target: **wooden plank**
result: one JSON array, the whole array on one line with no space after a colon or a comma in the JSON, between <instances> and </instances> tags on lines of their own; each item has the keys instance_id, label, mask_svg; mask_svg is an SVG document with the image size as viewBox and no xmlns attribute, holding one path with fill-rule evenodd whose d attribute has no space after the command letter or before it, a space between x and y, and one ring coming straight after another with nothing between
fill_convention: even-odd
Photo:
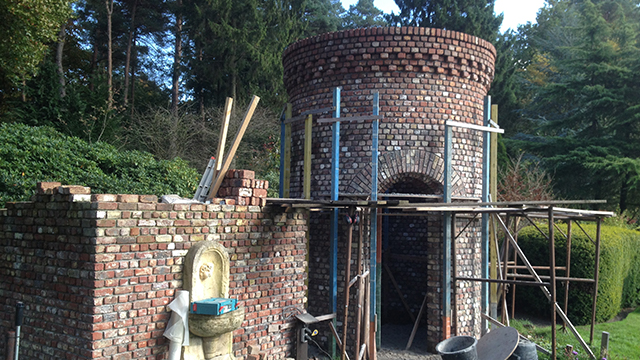
<instances>
[{"instance_id":1,"label":"wooden plank","mask_svg":"<svg viewBox=\"0 0 640 360\"><path fill-rule=\"evenodd\" d=\"M285 140L284 149L284 154L282 154L284 157L284 169L280 170L284 172L283 183L283 196L287 199L290 195L290 188L291 166L291 140L292 142L291 133L291 123L285 123L285 129L284 142ZM291 109L287 107L288 115Z\"/></svg>"},{"instance_id":2,"label":"wooden plank","mask_svg":"<svg viewBox=\"0 0 640 360\"><path fill-rule=\"evenodd\" d=\"M332 105L331 107L322 108L318 109L313 109L302 112L301 114L294 117L288 117L283 123L287 124L299 121L305 119L309 115L320 114L333 111L335 109Z\"/></svg>"},{"instance_id":3,"label":"wooden plank","mask_svg":"<svg viewBox=\"0 0 640 360\"><path fill-rule=\"evenodd\" d=\"M405 350L409 350L415 337L416 333L418 329L420 320L421 320L422 314L426 305L429 293L427 292L425 295L424 299L415 322L409 339L406 347Z\"/></svg>"},{"instance_id":4,"label":"wooden plank","mask_svg":"<svg viewBox=\"0 0 640 360\"><path fill-rule=\"evenodd\" d=\"M312 115L307 115L305 122L305 132L304 155L304 172L303 179L304 177L303 189L304 199L311 199L310 191L311 193L311 178L312 138Z\"/></svg>"},{"instance_id":5,"label":"wooden plank","mask_svg":"<svg viewBox=\"0 0 640 360\"><path fill-rule=\"evenodd\" d=\"M251 118L260 99L260 98L254 95L249 106L232 144L232 145L225 159L221 169L217 177L209 195L209 199L210 199L216 196L218 191L234 157L238 147L245 132L250 122Z\"/></svg>"},{"instance_id":6,"label":"wooden plank","mask_svg":"<svg viewBox=\"0 0 640 360\"><path fill-rule=\"evenodd\" d=\"M365 115L363 116L340 117L328 118L322 118L317 120L318 123L321 124L341 122L357 121L378 120L382 119L385 117L381 115Z\"/></svg>"},{"instance_id":7,"label":"wooden plank","mask_svg":"<svg viewBox=\"0 0 640 360\"><path fill-rule=\"evenodd\" d=\"M454 121L448 120L445 124L449 126L457 127L460 128L464 128L494 133L504 133L504 129L497 129L492 127L486 126L482 126Z\"/></svg>"},{"instance_id":8,"label":"wooden plank","mask_svg":"<svg viewBox=\"0 0 640 360\"><path fill-rule=\"evenodd\" d=\"M285 149L286 128L285 121L291 117L292 109L292 103L287 103L284 108L281 116L280 133L280 152L279 183L279 194L278 192L280 198L285 198L284 193L284 167L285 161L284 157Z\"/></svg>"},{"instance_id":9,"label":"wooden plank","mask_svg":"<svg viewBox=\"0 0 640 360\"><path fill-rule=\"evenodd\" d=\"M229 125L233 104L233 98L227 97L224 108L224 112L223 121L220 132L219 136L218 147L216 153L216 159L218 159L215 166L215 171L213 172L213 176L212 181L216 179L219 173L222 168L222 162L224 158L224 153Z\"/></svg>"}]
</instances>

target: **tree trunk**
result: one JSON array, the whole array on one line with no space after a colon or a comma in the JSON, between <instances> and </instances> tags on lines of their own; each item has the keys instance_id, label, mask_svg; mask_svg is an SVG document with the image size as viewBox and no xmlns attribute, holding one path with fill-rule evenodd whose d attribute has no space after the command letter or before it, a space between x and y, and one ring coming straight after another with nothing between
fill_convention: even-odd
<instances>
[{"instance_id":1,"label":"tree trunk","mask_svg":"<svg viewBox=\"0 0 640 360\"><path fill-rule=\"evenodd\" d=\"M174 62L173 67L172 90L172 95L171 110L174 115L177 111L179 101L179 83L181 71L180 68L182 52L182 39L181 35L182 31L182 0L178 0L178 9L176 13L175 45Z\"/></svg>"},{"instance_id":2,"label":"tree trunk","mask_svg":"<svg viewBox=\"0 0 640 360\"><path fill-rule=\"evenodd\" d=\"M200 83L199 86L199 93L200 91L199 97L200 115L203 122L205 121L204 100L204 88ZM200 67L202 67L203 55L202 45L201 45L198 51L198 59L200 63Z\"/></svg>"},{"instance_id":3,"label":"tree trunk","mask_svg":"<svg viewBox=\"0 0 640 360\"><path fill-rule=\"evenodd\" d=\"M114 5L114 0L106 0L105 3L107 11L107 29L108 49L107 60L108 58L107 78L108 92L107 111L111 110L113 106L113 72L112 49L112 17Z\"/></svg>"},{"instance_id":4,"label":"tree trunk","mask_svg":"<svg viewBox=\"0 0 640 360\"><path fill-rule=\"evenodd\" d=\"M131 66L131 100L130 102L131 112L132 116L134 114L135 102L135 77L137 61L136 45L136 34L134 33L132 52L132 56L133 60Z\"/></svg>"},{"instance_id":5,"label":"tree trunk","mask_svg":"<svg viewBox=\"0 0 640 360\"><path fill-rule=\"evenodd\" d=\"M127 46L125 66L124 77L124 105L126 106L128 102L129 85L130 77L129 71L130 67L132 47L132 43L135 31L135 17L137 5L137 1L134 1L132 10L131 15L131 23L129 31L128 42Z\"/></svg>"},{"instance_id":6,"label":"tree trunk","mask_svg":"<svg viewBox=\"0 0 640 360\"><path fill-rule=\"evenodd\" d=\"M97 68L98 56L98 48L97 39L98 37L96 33L96 38L95 42L93 46L93 52L91 62L91 80L89 84L89 89L92 93L95 89L95 85Z\"/></svg>"},{"instance_id":7,"label":"tree trunk","mask_svg":"<svg viewBox=\"0 0 640 360\"><path fill-rule=\"evenodd\" d=\"M66 95L64 71L62 63L64 46L65 42L66 28L66 22L61 28L58 36L58 40L56 52L56 58L57 70L59 78L59 86L60 84L59 93L60 97L64 98Z\"/></svg>"}]
</instances>

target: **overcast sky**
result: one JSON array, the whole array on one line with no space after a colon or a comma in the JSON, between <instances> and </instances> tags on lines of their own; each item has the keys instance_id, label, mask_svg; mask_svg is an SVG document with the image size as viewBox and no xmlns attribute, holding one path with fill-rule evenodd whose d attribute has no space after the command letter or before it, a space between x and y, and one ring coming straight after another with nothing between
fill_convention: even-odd
<instances>
[{"instance_id":1,"label":"overcast sky","mask_svg":"<svg viewBox=\"0 0 640 360\"><path fill-rule=\"evenodd\" d=\"M509 28L516 29L519 24L523 24L529 21L531 22L535 22L537 10L544 5L545 0L495 0L495 13L504 13L504 20L500 31L504 31ZM393 0L373 0L376 7L387 13L394 11L397 13L399 11L397 6ZM341 0L344 7L348 9L350 5L357 3L357 0Z\"/></svg>"}]
</instances>

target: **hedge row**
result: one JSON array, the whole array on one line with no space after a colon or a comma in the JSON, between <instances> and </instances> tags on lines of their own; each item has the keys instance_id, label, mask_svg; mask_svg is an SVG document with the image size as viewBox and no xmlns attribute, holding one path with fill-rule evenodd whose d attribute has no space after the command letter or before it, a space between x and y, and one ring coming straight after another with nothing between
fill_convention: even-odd
<instances>
[{"instance_id":1,"label":"hedge row","mask_svg":"<svg viewBox=\"0 0 640 360\"><path fill-rule=\"evenodd\" d=\"M81 185L91 187L93 193L138 194L153 194L157 195L176 194L187 197L192 197L199 182L200 175L184 161L178 158L171 161L157 161L151 154L137 151L122 151L111 145L101 142L90 144L78 138L66 136L48 127L30 127L25 125L2 123L0 127L0 209L7 201L27 201L34 193L37 181L56 181L65 184Z\"/></svg>"},{"instance_id":2,"label":"hedge row","mask_svg":"<svg viewBox=\"0 0 640 360\"><path fill-rule=\"evenodd\" d=\"M622 308L640 304L640 232L633 230L610 226L601 226L601 251L596 318L597 323L607 321L619 313ZM595 259L595 244L574 224L573 229L570 273L571 277L593 278ZM569 286L569 298L568 315L570 320L576 324L585 324L591 322L591 313L593 284L572 282ZM526 227L519 234L518 242L533 265L549 265L549 242L535 227ZM518 287L516 307L527 309L541 316L547 316L550 312L549 303L538 288L528 287ZM556 266L566 266L566 238L556 231ZM581 225L592 239L596 239L596 224ZM558 302L562 304L564 295L564 283L558 285ZM559 225L562 232L566 234L567 225ZM564 271L558 271L556 276L565 276ZM539 271L539 275L548 275L548 271Z\"/></svg>"}]
</instances>

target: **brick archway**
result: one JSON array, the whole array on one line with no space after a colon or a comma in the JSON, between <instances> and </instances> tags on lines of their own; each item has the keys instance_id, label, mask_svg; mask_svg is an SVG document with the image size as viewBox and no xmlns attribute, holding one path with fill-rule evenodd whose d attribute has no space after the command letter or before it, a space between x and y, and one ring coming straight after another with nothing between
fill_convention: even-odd
<instances>
[{"instance_id":1,"label":"brick archway","mask_svg":"<svg viewBox=\"0 0 640 360\"><path fill-rule=\"evenodd\" d=\"M426 184L433 184L438 189L433 192L441 195L444 182L444 159L438 155L427 150L407 149L409 150L398 150L384 153L379 157L378 177L380 193L390 188L393 184L406 177L411 177L420 180ZM359 173L355 175L346 190L349 194L360 193L371 193L371 164L361 169ZM452 195L457 196L463 196L463 186L461 177L457 171L453 170L452 177Z\"/></svg>"}]
</instances>

